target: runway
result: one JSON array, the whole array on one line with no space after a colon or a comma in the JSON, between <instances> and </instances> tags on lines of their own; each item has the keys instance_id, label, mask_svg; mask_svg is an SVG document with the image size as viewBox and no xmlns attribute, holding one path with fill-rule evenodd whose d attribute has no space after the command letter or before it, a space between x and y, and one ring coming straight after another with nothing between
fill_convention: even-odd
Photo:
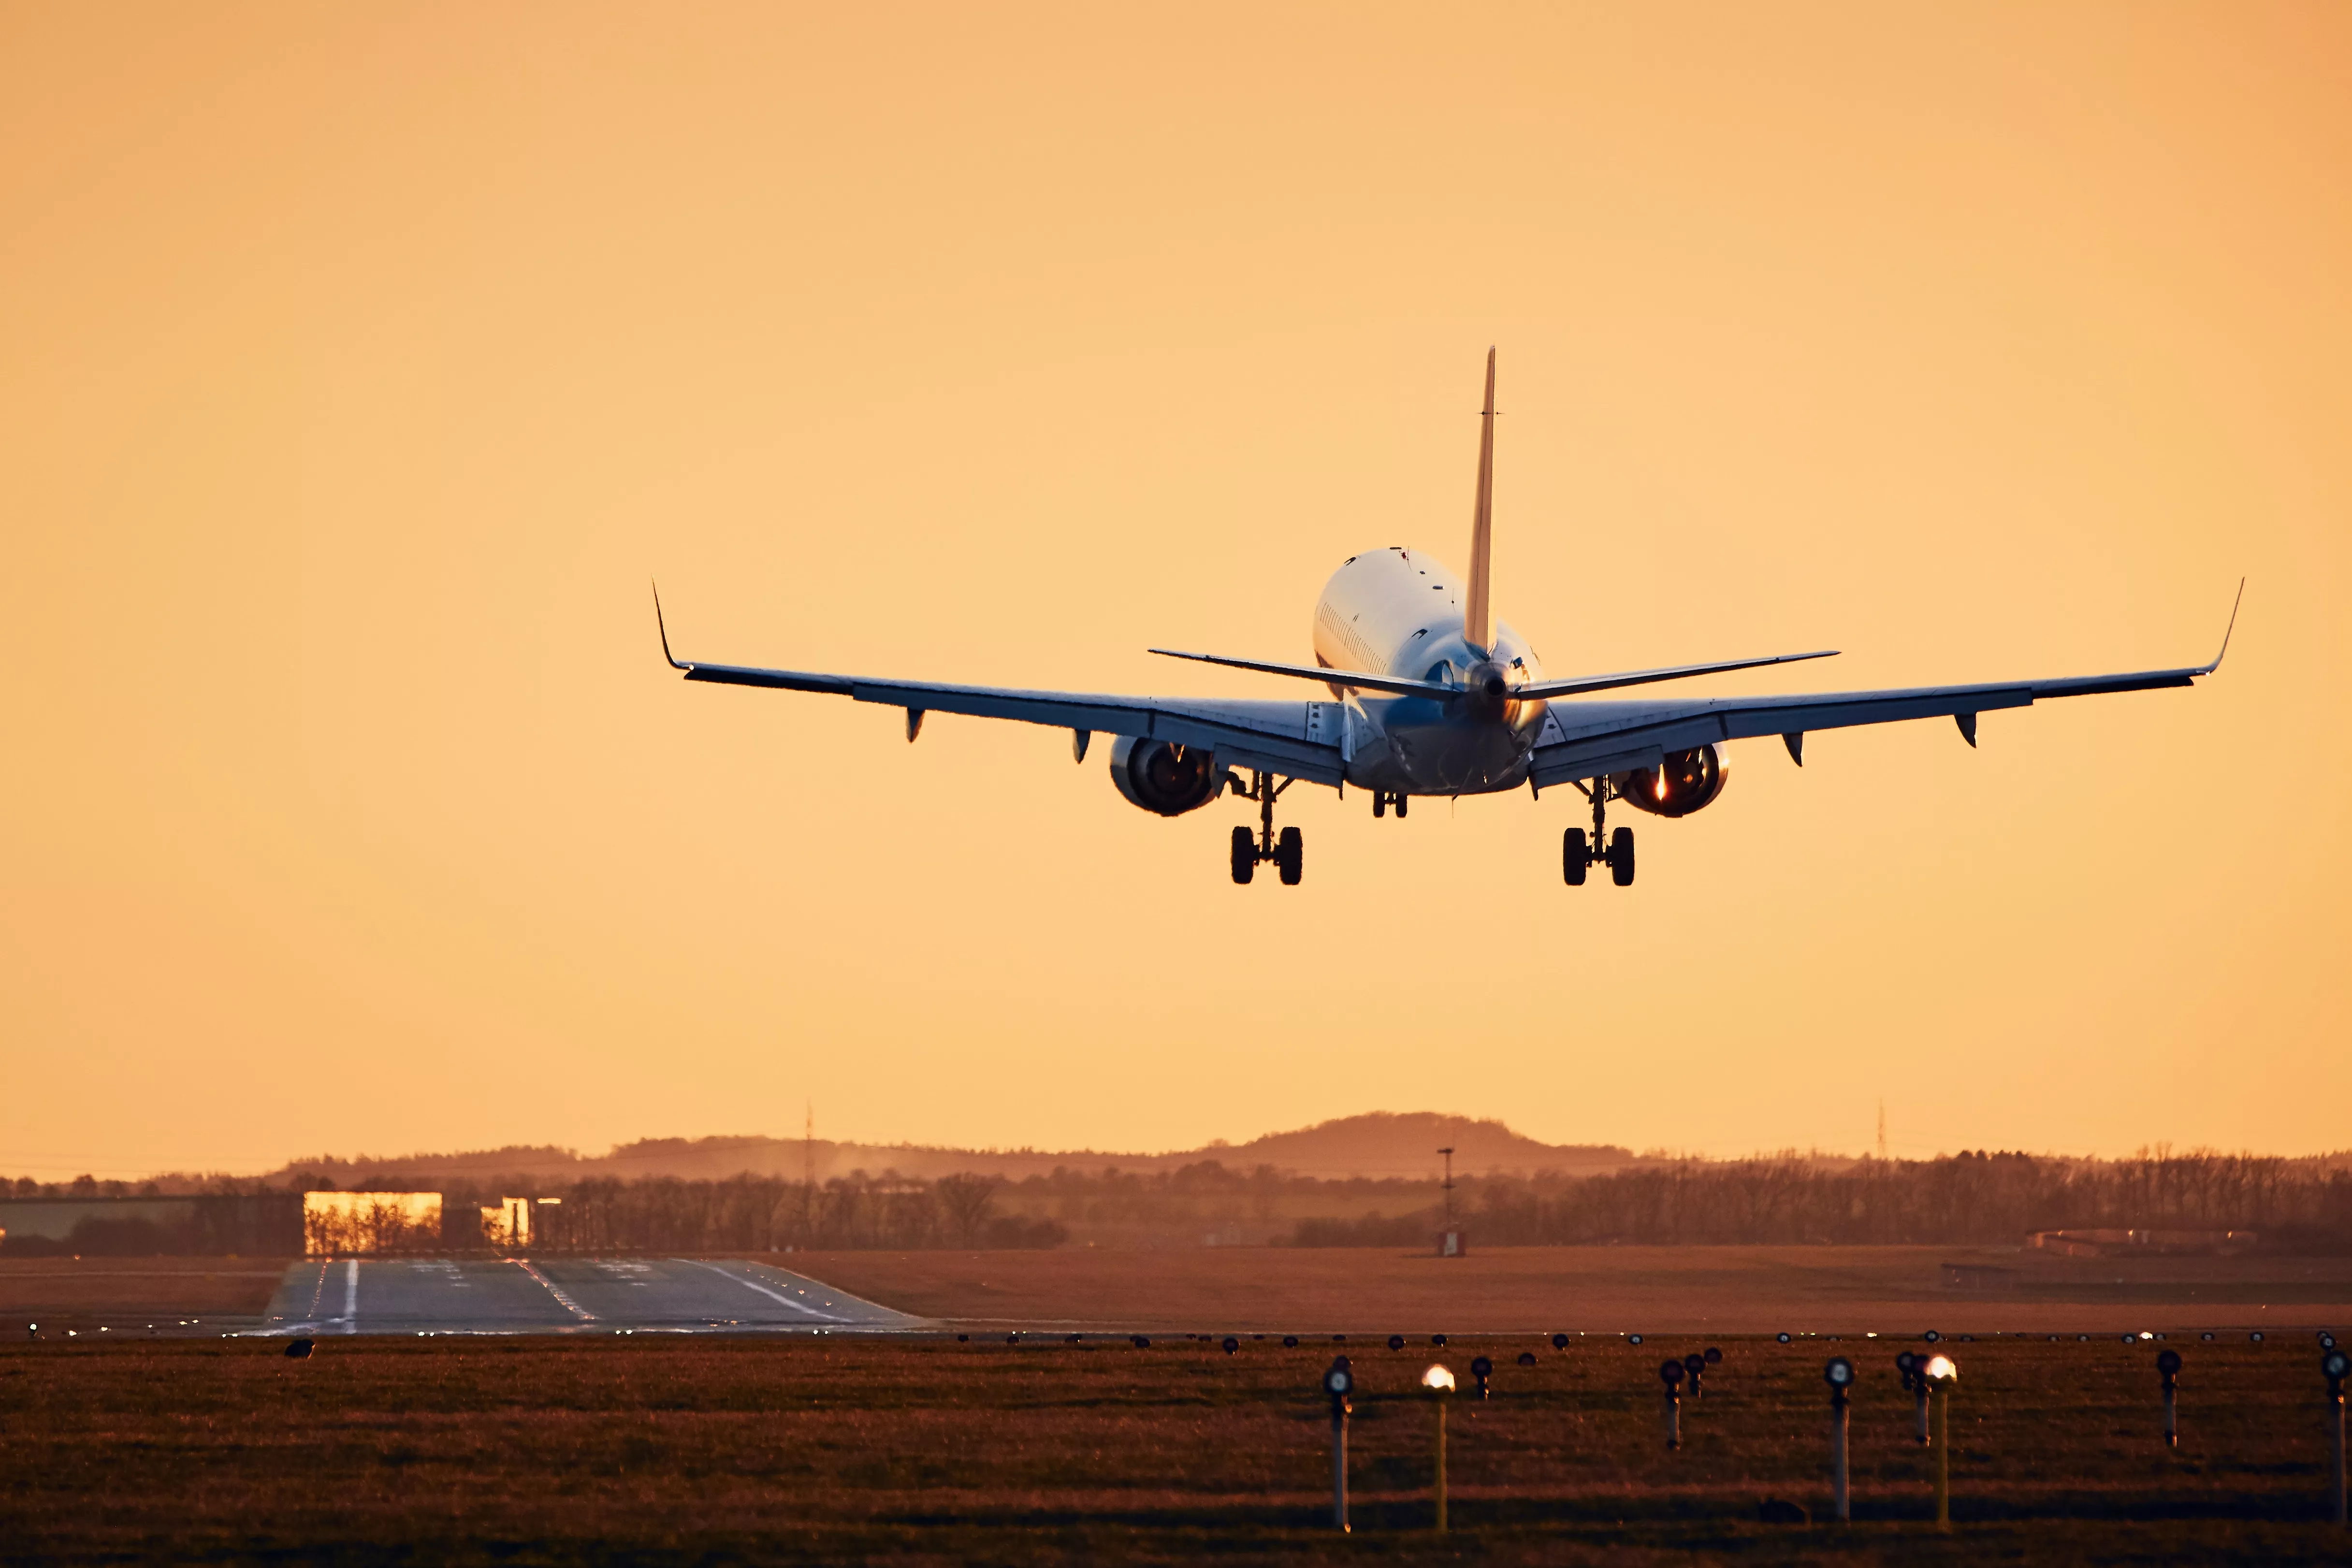
<instances>
[{"instance_id":1,"label":"runway","mask_svg":"<svg viewBox=\"0 0 2352 1568\"><path fill-rule=\"evenodd\" d=\"M288 1268L257 1331L268 1335L351 1334L724 1332L882 1333L926 1331L937 1326L772 1265L738 1259L383 1258L304 1260Z\"/></svg>"}]
</instances>

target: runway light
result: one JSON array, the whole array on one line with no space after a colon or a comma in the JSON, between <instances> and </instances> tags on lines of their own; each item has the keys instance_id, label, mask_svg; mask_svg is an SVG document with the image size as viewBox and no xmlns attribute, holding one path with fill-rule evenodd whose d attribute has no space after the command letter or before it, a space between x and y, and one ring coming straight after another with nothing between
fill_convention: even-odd
<instances>
[{"instance_id":1,"label":"runway light","mask_svg":"<svg viewBox=\"0 0 2352 1568\"><path fill-rule=\"evenodd\" d=\"M1830 1387L1832 1411L1832 1507L1834 1517L1843 1522L1851 1520L1848 1446L1850 1388L1855 1379L1855 1370L1851 1361L1840 1355L1826 1362L1823 1376Z\"/></svg>"},{"instance_id":2,"label":"runway light","mask_svg":"<svg viewBox=\"0 0 2352 1568\"><path fill-rule=\"evenodd\" d=\"M1322 1387L1330 1400L1333 1525L1343 1534L1350 1530L1348 1515L1347 1465L1347 1432L1353 1383L1350 1359L1343 1354L1335 1358L1323 1378Z\"/></svg>"},{"instance_id":3,"label":"runway light","mask_svg":"<svg viewBox=\"0 0 2352 1568\"><path fill-rule=\"evenodd\" d=\"M1533 1352L1521 1352L1517 1359L1517 1364L1522 1367L1534 1367L1537 1363L1537 1358Z\"/></svg>"},{"instance_id":4,"label":"runway light","mask_svg":"<svg viewBox=\"0 0 2352 1568\"><path fill-rule=\"evenodd\" d=\"M1934 1382L1941 1383L1957 1378L1958 1367L1948 1357L1939 1354L1928 1361L1922 1370L1926 1377Z\"/></svg>"},{"instance_id":5,"label":"runway light","mask_svg":"<svg viewBox=\"0 0 2352 1568\"><path fill-rule=\"evenodd\" d=\"M1493 1370L1490 1359L1483 1355L1474 1359L1471 1364L1471 1373L1475 1382L1477 1396L1482 1401L1489 1398L1489 1380Z\"/></svg>"},{"instance_id":6,"label":"runway light","mask_svg":"<svg viewBox=\"0 0 2352 1568\"><path fill-rule=\"evenodd\" d=\"M1391 1335L1388 1342L1388 1348L1393 1352L1402 1350L1405 1342L1402 1335Z\"/></svg>"},{"instance_id":7,"label":"runway light","mask_svg":"<svg viewBox=\"0 0 2352 1568\"><path fill-rule=\"evenodd\" d=\"M1557 1350L1564 1350L1569 1342L1569 1336L1564 1333L1554 1333L1550 1339L1551 1347Z\"/></svg>"},{"instance_id":8,"label":"runway light","mask_svg":"<svg viewBox=\"0 0 2352 1568\"><path fill-rule=\"evenodd\" d=\"M1786 1344L1791 1342L1791 1337L1786 1331L1777 1334L1776 1338L1778 1343Z\"/></svg>"},{"instance_id":9,"label":"runway light","mask_svg":"<svg viewBox=\"0 0 2352 1568\"><path fill-rule=\"evenodd\" d=\"M1222 1348L1228 1356L1234 1355L1239 1350L1239 1342L1237 1339L1229 1336L1222 1341Z\"/></svg>"},{"instance_id":10,"label":"runway light","mask_svg":"<svg viewBox=\"0 0 2352 1568\"><path fill-rule=\"evenodd\" d=\"M1297 1335L1284 1335L1282 1342L1285 1348L1297 1348L1299 1342Z\"/></svg>"},{"instance_id":11,"label":"runway light","mask_svg":"<svg viewBox=\"0 0 2352 1568\"><path fill-rule=\"evenodd\" d=\"M1455 1388L1455 1381L1450 1370L1442 1364L1433 1364L1423 1373L1421 1381L1423 1387L1434 1393L1453 1393Z\"/></svg>"}]
</instances>

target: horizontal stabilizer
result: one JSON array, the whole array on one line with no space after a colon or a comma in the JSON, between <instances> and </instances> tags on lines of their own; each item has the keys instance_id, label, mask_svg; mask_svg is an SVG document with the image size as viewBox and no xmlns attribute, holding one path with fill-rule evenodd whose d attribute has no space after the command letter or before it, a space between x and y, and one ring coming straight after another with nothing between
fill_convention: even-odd
<instances>
[{"instance_id":1,"label":"horizontal stabilizer","mask_svg":"<svg viewBox=\"0 0 2352 1568\"><path fill-rule=\"evenodd\" d=\"M1405 696L1445 698L1462 696L1462 688L1445 684L1318 667L1311 667L1150 647L1148 651L1155 655L1259 672L1312 679L1326 684Z\"/></svg>"},{"instance_id":2,"label":"horizontal stabilizer","mask_svg":"<svg viewBox=\"0 0 2352 1568\"><path fill-rule=\"evenodd\" d=\"M1717 673L1833 657L1839 650L1823 650L1790 655L1776 656L1537 682L1515 689L1513 695L1521 700L1562 697Z\"/></svg>"}]
</instances>

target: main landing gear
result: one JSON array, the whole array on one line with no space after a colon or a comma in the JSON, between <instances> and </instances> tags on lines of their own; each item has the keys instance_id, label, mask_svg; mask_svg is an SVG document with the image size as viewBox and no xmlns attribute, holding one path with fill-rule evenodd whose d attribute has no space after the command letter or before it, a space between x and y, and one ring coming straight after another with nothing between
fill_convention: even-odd
<instances>
[{"instance_id":1,"label":"main landing gear","mask_svg":"<svg viewBox=\"0 0 2352 1568\"><path fill-rule=\"evenodd\" d=\"M1635 866L1633 835L1629 827L1620 826L1608 836L1607 847L1602 849L1605 805L1612 792L1609 779L1601 778L1576 784L1592 805L1592 826L1589 842L1584 829L1573 828L1565 831L1563 845L1563 874L1567 885L1583 886L1589 868L1595 864L1608 864L1614 884L1622 888L1633 884Z\"/></svg>"},{"instance_id":2,"label":"main landing gear","mask_svg":"<svg viewBox=\"0 0 2352 1568\"><path fill-rule=\"evenodd\" d=\"M1402 819L1407 816L1408 797L1403 792L1389 792L1374 791L1372 798L1372 814L1375 818L1382 816L1386 809L1392 806L1397 818Z\"/></svg>"},{"instance_id":3,"label":"main landing gear","mask_svg":"<svg viewBox=\"0 0 2352 1568\"><path fill-rule=\"evenodd\" d=\"M1253 770L1251 786L1242 794L1260 804L1261 825L1255 835L1245 826L1235 826L1232 831L1230 858L1232 879L1235 884L1247 885L1253 880L1255 865L1262 861L1273 861L1285 886L1299 885L1303 868L1303 836L1297 826L1284 827L1277 835L1272 823L1275 801L1295 780L1286 779L1277 784L1273 774ZM1227 774L1228 787L1238 787L1238 779Z\"/></svg>"}]
</instances>

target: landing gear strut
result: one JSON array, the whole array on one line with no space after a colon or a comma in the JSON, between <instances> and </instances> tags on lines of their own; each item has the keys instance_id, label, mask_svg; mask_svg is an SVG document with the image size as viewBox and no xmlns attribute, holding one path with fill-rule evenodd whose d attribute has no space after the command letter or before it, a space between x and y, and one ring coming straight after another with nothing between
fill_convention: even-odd
<instances>
[{"instance_id":1,"label":"landing gear strut","mask_svg":"<svg viewBox=\"0 0 2352 1568\"><path fill-rule=\"evenodd\" d=\"M1402 819L1406 816L1409 797L1402 792L1386 792L1375 791L1373 795L1372 814L1376 819L1381 817L1388 807L1392 806L1397 818Z\"/></svg>"},{"instance_id":2,"label":"landing gear strut","mask_svg":"<svg viewBox=\"0 0 2352 1568\"><path fill-rule=\"evenodd\" d=\"M1286 779L1277 784L1272 773L1252 770L1252 784L1242 794L1260 804L1260 828L1255 836L1246 826L1235 826L1232 832L1230 857L1232 879L1238 885L1251 883L1257 862L1273 861L1285 886L1297 886L1303 873L1303 835L1296 826L1283 828L1277 835L1273 823L1275 800L1296 780ZM1238 787L1238 780L1228 774L1228 787Z\"/></svg>"},{"instance_id":3,"label":"landing gear strut","mask_svg":"<svg viewBox=\"0 0 2352 1568\"><path fill-rule=\"evenodd\" d=\"M1576 887L1585 883L1588 868L1594 864L1608 864L1615 886L1625 887L1633 883L1635 866L1633 835L1629 827L1620 826L1608 836L1606 848L1601 847L1605 823L1605 805L1613 793L1609 779L1600 778L1576 784L1592 805L1592 826L1589 842L1583 829L1567 829L1563 842L1563 871L1565 883Z\"/></svg>"}]
</instances>

